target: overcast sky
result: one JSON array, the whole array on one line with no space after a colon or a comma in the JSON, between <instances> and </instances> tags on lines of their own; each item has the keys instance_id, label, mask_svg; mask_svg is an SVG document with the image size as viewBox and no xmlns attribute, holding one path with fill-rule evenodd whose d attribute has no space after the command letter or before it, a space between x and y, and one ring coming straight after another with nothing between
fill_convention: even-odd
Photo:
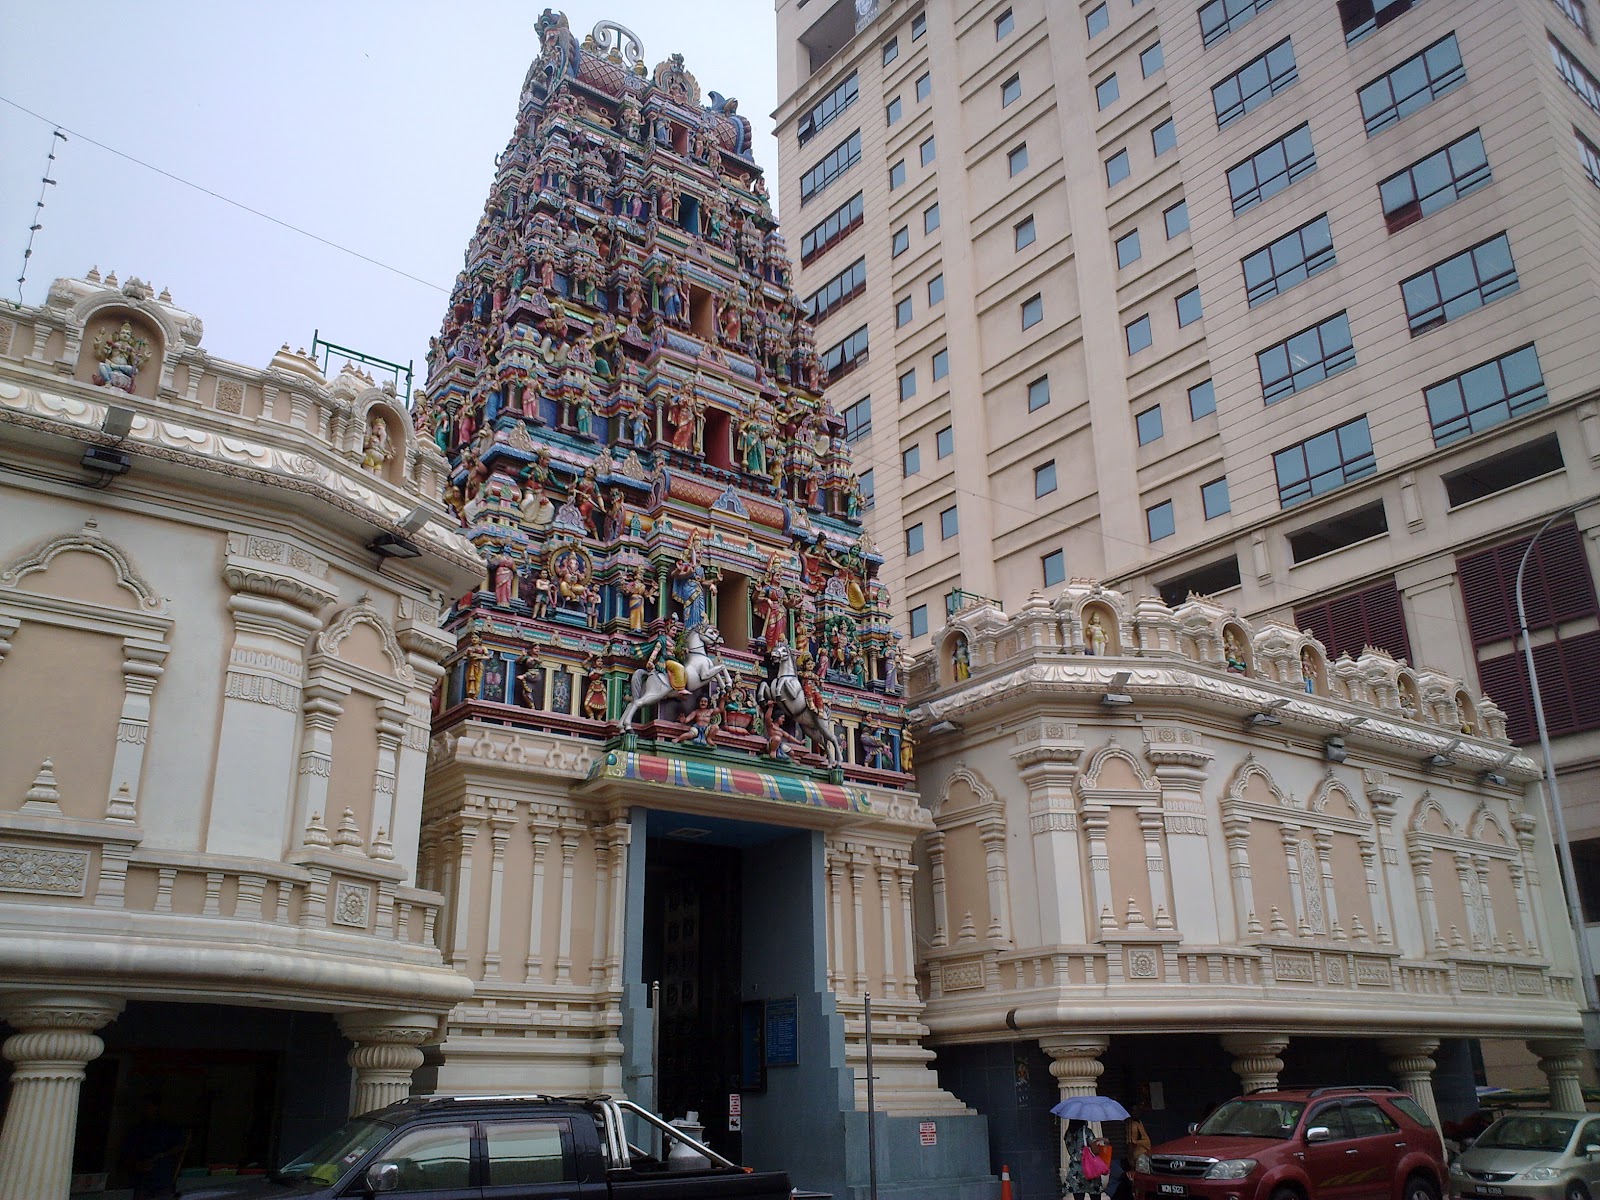
<instances>
[{"instance_id":1,"label":"overcast sky","mask_svg":"<svg viewBox=\"0 0 1600 1200\"><path fill-rule=\"evenodd\" d=\"M422 368L428 336L438 331L446 294L485 200L497 155L512 131L521 83L538 45L532 27L544 4L483 0L274 0L270 2L51 0L47 3L0 5L0 96L127 155L420 278L418 283L263 220L75 137L60 144L23 293L25 303L41 303L53 278L98 268L144 279L204 320L204 349L224 358L262 367L282 342L309 347L315 329L331 341ZM702 86L736 98L756 129L755 152L776 197L774 8L769 0L608 0L564 6L579 39L601 19L616 20L640 35L649 67L678 50ZM52 127L0 102L0 299L13 301Z\"/></svg>"}]
</instances>

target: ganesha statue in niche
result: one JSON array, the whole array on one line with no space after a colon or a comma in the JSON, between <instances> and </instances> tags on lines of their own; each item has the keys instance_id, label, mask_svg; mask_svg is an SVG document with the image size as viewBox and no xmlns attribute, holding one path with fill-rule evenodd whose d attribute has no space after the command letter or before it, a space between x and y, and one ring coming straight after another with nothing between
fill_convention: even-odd
<instances>
[{"instance_id":1,"label":"ganesha statue in niche","mask_svg":"<svg viewBox=\"0 0 1600 1200\"><path fill-rule=\"evenodd\" d=\"M109 386L131 394L139 370L150 357L149 343L134 333L131 323L125 320L115 332L102 334L96 338L93 347L98 363L95 374L96 385Z\"/></svg>"}]
</instances>

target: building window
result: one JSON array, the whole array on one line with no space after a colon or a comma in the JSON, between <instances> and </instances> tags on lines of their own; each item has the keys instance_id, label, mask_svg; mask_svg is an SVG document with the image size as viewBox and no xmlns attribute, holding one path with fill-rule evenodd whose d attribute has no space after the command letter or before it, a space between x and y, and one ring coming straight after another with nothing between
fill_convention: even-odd
<instances>
[{"instance_id":1,"label":"building window","mask_svg":"<svg viewBox=\"0 0 1600 1200\"><path fill-rule=\"evenodd\" d=\"M1518 290L1519 283L1507 236L1503 233L1402 281L1401 288L1411 334L1415 336Z\"/></svg>"},{"instance_id":2,"label":"building window","mask_svg":"<svg viewBox=\"0 0 1600 1200\"><path fill-rule=\"evenodd\" d=\"M1216 404L1214 386L1212 379L1206 379L1188 389L1187 393L1191 420L1196 420L1216 412Z\"/></svg>"},{"instance_id":3,"label":"building window","mask_svg":"<svg viewBox=\"0 0 1600 1200\"><path fill-rule=\"evenodd\" d=\"M1034 482L1036 499L1057 491L1056 462L1052 460L1034 468Z\"/></svg>"},{"instance_id":4,"label":"building window","mask_svg":"<svg viewBox=\"0 0 1600 1200\"><path fill-rule=\"evenodd\" d=\"M1361 88L1358 97L1368 137L1374 136L1464 82L1466 77L1454 33L1446 36Z\"/></svg>"},{"instance_id":5,"label":"building window","mask_svg":"<svg viewBox=\"0 0 1600 1200\"><path fill-rule=\"evenodd\" d=\"M1152 148L1154 155L1158 157L1177 147L1177 138L1174 120L1168 118L1152 128L1151 133Z\"/></svg>"},{"instance_id":6,"label":"building window","mask_svg":"<svg viewBox=\"0 0 1600 1200\"><path fill-rule=\"evenodd\" d=\"M1102 3L1088 13L1085 18L1088 36L1092 39L1109 29L1110 21L1107 3Z\"/></svg>"},{"instance_id":7,"label":"building window","mask_svg":"<svg viewBox=\"0 0 1600 1200\"><path fill-rule=\"evenodd\" d=\"M821 354L821 365L828 382L832 382L853 370L866 360L868 353L868 328L864 326Z\"/></svg>"},{"instance_id":8,"label":"building window","mask_svg":"<svg viewBox=\"0 0 1600 1200\"><path fill-rule=\"evenodd\" d=\"M1488 184L1493 179L1479 131L1475 130L1378 183L1387 230L1394 233L1443 208L1458 199Z\"/></svg>"},{"instance_id":9,"label":"building window","mask_svg":"<svg viewBox=\"0 0 1600 1200\"><path fill-rule=\"evenodd\" d=\"M1175 534L1175 516L1172 501L1165 501L1146 509L1147 529L1148 540L1153 543Z\"/></svg>"},{"instance_id":10,"label":"building window","mask_svg":"<svg viewBox=\"0 0 1600 1200\"><path fill-rule=\"evenodd\" d=\"M944 277L941 273L929 280L927 285L928 303L930 307L942 302L945 294Z\"/></svg>"},{"instance_id":11,"label":"building window","mask_svg":"<svg viewBox=\"0 0 1600 1200\"><path fill-rule=\"evenodd\" d=\"M913 397L917 392L916 372L914 368L898 376L898 387L899 399L903 402Z\"/></svg>"},{"instance_id":12,"label":"building window","mask_svg":"<svg viewBox=\"0 0 1600 1200\"><path fill-rule=\"evenodd\" d=\"M914 445L902 450L902 475L908 477L920 473L920 445Z\"/></svg>"},{"instance_id":13,"label":"building window","mask_svg":"<svg viewBox=\"0 0 1600 1200\"><path fill-rule=\"evenodd\" d=\"M928 629L928 612L926 604L916 606L909 610L909 624L910 636L915 637L927 635Z\"/></svg>"},{"instance_id":14,"label":"building window","mask_svg":"<svg viewBox=\"0 0 1600 1200\"><path fill-rule=\"evenodd\" d=\"M1340 312L1314 326L1296 333L1283 341L1258 352L1258 367L1262 384L1264 402L1269 405L1354 366L1356 361L1346 313Z\"/></svg>"},{"instance_id":15,"label":"building window","mask_svg":"<svg viewBox=\"0 0 1600 1200\"><path fill-rule=\"evenodd\" d=\"M941 540L947 540L956 536L959 530L958 510L955 505L940 512Z\"/></svg>"},{"instance_id":16,"label":"building window","mask_svg":"<svg viewBox=\"0 0 1600 1200\"><path fill-rule=\"evenodd\" d=\"M1114 73L1095 85L1095 92L1098 108L1102 111L1118 100L1119 96L1119 87L1116 74Z\"/></svg>"},{"instance_id":17,"label":"building window","mask_svg":"<svg viewBox=\"0 0 1600 1200\"><path fill-rule=\"evenodd\" d=\"M843 413L846 440L852 443L856 442L869 435L872 427L871 405L870 396L847 407Z\"/></svg>"},{"instance_id":18,"label":"building window","mask_svg":"<svg viewBox=\"0 0 1600 1200\"><path fill-rule=\"evenodd\" d=\"M1161 43L1157 41L1144 49L1140 53L1140 61L1143 78L1148 78L1159 71L1164 67L1164 56Z\"/></svg>"},{"instance_id":19,"label":"building window","mask_svg":"<svg viewBox=\"0 0 1600 1200\"><path fill-rule=\"evenodd\" d=\"M890 127L902 120L903 107L901 98L897 96L886 107L886 122Z\"/></svg>"},{"instance_id":20,"label":"building window","mask_svg":"<svg viewBox=\"0 0 1600 1200\"><path fill-rule=\"evenodd\" d=\"M829 124L859 98L858 75L853 71L848 78L803 115L798 123L797 134L799 145L804 146L819 132Z\"/></svg>"},{"instance_id":21,"label":"building window","mask_svg":"<svg viewBox=\"0 0 1600 1200\"><path fill-rule=\"evenodd\" d=\"M1041 322L1043 317L1042 297L1038 293L1023 302L1021 306L1021 328L1026 330Z\"/></svg>"},{"instance_id":22,"label":"building window","mask_svg":"<svg viewBox=\"0 0 1600 1200\"><path fill-rule=\"evenodd\" d=\"M1189 219L1187 211L1186 201L1180 201L1163 212L1167 239L1170 240L1189 229Z\"/></svg>"},{"instance_id":23,"label":"building window","mask_svg":"<svg viewBox=\"0 0 1600 1200\"><path fill-rule=\"evenodd\" d=\"M1317 168L1309 124L1303 124L1229 169L1227 175L1233 213L1237 215L1275 195Z\"/></svg>"},{"instance_id":24,"label":"building window","mask_svg":"<svg viewBox=\"0 0 1600 1200\"><path fill-rule=\"evenodd\" d=\"M936 381L946 378L949 373L948 349L941 349L932 356L932 377Z\"/></svg>"},{"instance_id":25,"label":"building window","mask_svg":"<svg viewBox=\"0 0 1600 1200\"><path fill-rule=\"evenodd\" d=\"M1563 522L1551 526L1539 539L1527 561L1522 590L1531 639L1548 733L1560 736L1600 727L1600 689L1594 686L1596 664L1600 662L1600 631L1593 628L1600 611L1583 535L1574 524ZM1524 654L1514 641L1518 627L1515 583L1517 571L1531 538L1525 537L1458 558L1456 572L1474 651L1499 651L1492 657L1479 657L1478 668L1480 685L1500 703L1508 715L1507 732L1513 742L1526 743L1537 737Z\"/></svg>"},{"instance_id":26,"label":"building window","mask_svg":"<svg viewBox=\"0 0 1600 1200\"><path fill-rule=\"evenodd\" d=\"M857 260L809 296L802 304L812 322L819 321L828 314L862 293L866 285L866 273L865 258Z\"/></svg>"},{"instance_id":27,"label":"building window","mask_svg":"<svg viewBox=\"0 0 1600 1200\"><path fill-rule=\"evenodd\" d=\"M1141 257L1141 251L1139 233L1137 229L1117 239L1115 243L1116 256L1119 268L1124 268L1130 265Z\"/></svg>"},{"instance_id":28,"label":"building window","mask_svg":"<svg viewBox=\"0 0 1600 1200\"><path fill-rule=\"evenodd\" d=\"M864 217L863 193L859 192L804 235L801 242L801 261L803 266L837 243L862 224Z\"/></svg>"},{"instance_id":29,"label":"building window","mask_svg":"<svg viewBox=\"0 0 1600 1200\"><path fill-rule=\"evenodd\" d=\"M1048 587L1065 582L1066 576L1064 551L1057 550L1041 557L1041 563L1044 586Z\"/></svg>"},{"instance_id":30,"label":"building window","mask_svg":"<svg viewBox=\"0 0 1600 1200\"><path fill-rule=\"evenodd\" d=\"M1275 297L1336 263L1327 214L1323 214L1244 258L1241 263L1249 306L1253 307Z\"/></svg>"},{"instance_id":31,"label":"building window","mask_svg":"<svg viewBox=\"0 0 1600 1200\"><path fill-rule=\"evenodd\" d=\"M997 42L1002 40L1014 30L1014 19L1012 10L1008 8L995 18L995 38Z\"/></svg>"},{"instance_id":32,"label":"building window","mask_svg":"<svg viewBox=\"0 0 1600 1200\"><path fill-rule=\"evenodd\" d=\"M1592 37L1588 23L1586 8L1583 0L1554 0L1555 4L1567 18L1584 36L1592 41Z\"/></svg>"},{"instance_id":33,"label":"building window","mask_svg":"<svg viewBox=\"0 0 1600 1200\"><path fill-rule=\"evenodd\" d=\"M1212 87L1212 96L1218 129L1224 128L1262 105L1274 95L1296 81L1298 74L1291 41L1286 38Z\"/></svg>"},{"instance_id":34,"label":"building window","mask_svg":"<svg viewBox=\"0 0 1600 1200\"><path fill-rule=\"evenodd\" d=\"M805 204L823 191L858 162L861 155L861 131L857 130L831 151L815 166L804 174L801 181L801 204Z\"/></svg>"},{"instance_id":35,"label":"building window","mask_svg":"<svg viewBox=\"0 0 1600 1200\"><path fill-rule=\"evenodd\" d=\"M1273 456L1281 508L1286 509L1358 479L1375 473L1376 465L1367 419L1363 417L1326 431L1277 452Z\"/></svg>"},{"instance_id":36,"label":"building window","mask_svg":"<svg viewBox=\"0 0 1600 1200\"><path fill-rule=\"evenodd\" d=\"M1225 476L1202 485L1200 490L1204 515L1207 521L1231 512L1231 505L1227 481Z\"/></svg>"},{"instance_id":37,"label":"building window","mask_svg":"<svg viewBox=\"0 0 1600 1200\"><path fill-rule=\"evenodd\" d=\"M1127 178L1131 172L1130 160L1126 149L1119 151L1105 161L1105 172L1108 186L1114 186Z\"/></svg>"},{"instance_id":38,"label":"building window","mask_svg":"<svg viewBox=\"0 0 1600 1200\"><path fill-rule=\"evenodd\" d=\"M926 12L920 12L912 19L911 26L912 41L920 39L926 33Z\"/></svg>"},{"instance_id":39,"label":"building window","mask_svg":"<svg viewBox=\"0 0 1600 1200\"><path fill-rule=\"evenodd\" d=\"M1600 149L1574 126L1573 131L1576 144L1588 179L1595 187L1600 187Z\"/></svg>"},{"instance_id":40,"label":"building window","mask_svg":"<svg viewBox=\"0 0 1600 1200\"><path fill-rule=\"evenodd\" d=\"M923 551L925 543L925 534L924 525L920 522L906 529L905 534L905 540L906 552L908 556L917 554Z\"/></svg>"},{"instance_id":41,"label":"building window","mask_svg":"<svg viewBox=\"0 0 1600 1200\"><path fill-rule=\"evenodd\" d=\"M947 426L936 432L936 457L941 460L952 455L954 450L953 427Z\"/></svg>"},{"instance_id":42,"label":"building window","mask_svg":"<svg viewBox=\"0 0 1600 1200\"><path fill-rule=\"evenodd\" d=\"M1393 577L1360 590L1346 593L1328 601L1293 610L1296 628L1310 631L1324 645L1329 662L1343 655L1358 656L1367 645L1384 650L1397 659L1411 660L1411 649L1406 629L1400 592Z\"/></svg>"},{"instance_id":43,"label":"building window","mask_svg":"<svg viewBox=\"0 0 1600 1200\"><path fill-rule=\"evenodd\" d=\"M869 510L875 506L875 486L874 469L870 468L858 475L858 484L864 507Z\"/></svg>"},{"instance_id":44,"label":"building window","mask_svg":"<svg viewBox=\"0 0 1600 1200\"><path fill-rule=\"evenodd\" d=\"M1418 0L1345 0L1338 6L1347 46L1355 44L1411 9Z\"/></svg>"},{"instance_id":45,"label":"building window","mask_svg":"<svg viewBox=\"0 0 1600 1200\"><path fill-rule=\"evenodd\" d=\"M913 318L913 305L910 297L903 297L896 303L895 312L895 323L897 328L902 327L910 322Z\"/></svg>"},{"instance_id":46,"label":"building window","mask_svg":"<svg viewBox=\"0 0 1600 1200\"><path fill-rule=\"evenodd\" d=\"M1151 346L1153 341L1151 322L1148 315L1142 315L1125 326L1125 336L1127 351L1130 356Z\"/></svg>"},{"instance_id":47,"label":"building window","mask_svg":"<svg viewBox=\"0 0 1600 1200\"><path fill-rule=\"evenodd\" d=\"M1136 432L1139 445L1146 445L1160 439L1164 433L1161 407L1159 404L1136 414Z\"/></svg>"},{"instance_id":48,"label":"building window","mask_svg":"<svg viewBox=\"0 0 1600 1200\"><path fill-rule=\"evenodd\" d=\"M1027 403L1028 411L1032 412L1050 403L1050 389L1048 377L1042 377L1029 383L1027 390Z\"/></svg>"},{"instance_id":49,"label":"building window","mask_svg":"<svg viewBox=\"0 0 1600 1200\"><path fill-rule=\"evenodd\" d=\"M1204 313L1199 289L1195 286L1176 297L1175 303L1178 325L1181 328L1199 320Z\"/></svg>"},{"instance_id":50,"label":"building window","mask_svg":"<svg viewBox=\"0 0 1600 1200\"><path fill-rule=\"evenodd\" d=\"M1008 152L1008 165L1009 175L1015 177L1028 167L1028 152L1025 142Z\"/></svg>"},{"instance_id":51,"label":"building window","mask_svg":"<svg viewBox=\"0 0 1600 1200\"><path fill-rule=\"evenodd\" d=\"M1475 366L1460 374L1425 388L1424 395L1435 443L1441 446L1525 414L1546 404L1548 395L1534 346L1530 344Z\"/></svg>"},{"instance_id":52,"label":"building window","mask_svg":"<svg viewBox=\"0 0 1600 1200\"><path fill-rule=\"evenodd\" d=\"M891 245L891 257L897 257L909 249L909 231L907 227L902 227L893 233Z\"/></svg>"},{"instance_id":53,"label":"building window","mask_svg":"<svg viewBox=\"0 0 1600 1200\"><path fill-rule=\"evenodd\" d=\"M1036 230L1034 218L1030 215L1014 227L1014 249L1019 251L1032 244L1036 239Z\"/></svg>"},{"instance_id":54,"label":"building window","mask_svg":"<svg viewBox=\"0 0 1600 1200\"><path fill-rule=\"evenodd\" d=\"M1594 112L1600 113L1600 82L1558 41L1552 37L1549 42L1553 60L1564 82Z\"/></svg>"},{"instance_id":55,"label":"building window","mask_svg":"<svg viewBox=\"0 0 1600 1200\"><path fill-rule=\"evenodd\" d=\"M934 137L929 137L920 144L919 151L921 165L926 167L936 160L936 143Z\"/></svg>"},{"instance_id":56,"label":"building window","mask_svg":"<svg viewBox=\"0 0 1600 1200\"><path fill-rule=\"evenodd\" d=\"M931 95L931 73L925 73L918 77L915 83L915 97L918 102L927 100Z\"/></svg>"},{"instance_id":57,"label":"building window","mask_svg":"<svg viewBox=\"0 0 1600 1200\"><path fill-rule=\"evenodd\" d=\"M930 234L940 227L940 205L937 202L925 209L923 213L925 234Z\"/></svg>"},{"instance_id":58,"label":"building window","mask_svg":"<svg viewBox=\"0 0 1600 1200\"><path fill-rule=\"evenodd\" d=\"M882 65L887 66L898 58L899 52L897 38L892 38L882 47Z\"/></svg>"},{"instance_id":59,"label":"building window","mask_svg":"<svg viewBox=\"0 0 1600 1200\"><path fill-rule=\"evenodd\" d=\"M1001 95L1002 107L1007 107L1021 97L1020 75L1013 75L1001 85Z\"/></svg>"},{"instance_id":60,"label":"building window","mask_svg":"<svg viewBox=\"0 0 1600 1200\"><path fill-rule=\"evenodd\" d=\"M1208 48L1251 19L1260 11L1268 7L1274 0L1211 0L1199 8L1198 16L1204 44Z\"/></svg>"},{"instance_id":61,"label":"building window","mask_svg":"<svg viewBox=\"0 0 1600 1200\"><path fill-rule=\"evenodd\" d=\"M904 184L906 180L906 165L902 158L892 165L889 175L889 186L891 190L895 190Z\"/></svg>"}]
</instances>

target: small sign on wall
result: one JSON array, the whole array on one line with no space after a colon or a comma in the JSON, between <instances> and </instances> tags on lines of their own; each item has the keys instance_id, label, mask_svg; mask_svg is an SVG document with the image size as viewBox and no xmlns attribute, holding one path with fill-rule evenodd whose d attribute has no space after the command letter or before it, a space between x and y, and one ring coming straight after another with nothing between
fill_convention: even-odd
<instances>
[{"instance_id":1,"label":"small sign on wall","mask_svg":"<svg viewBox=\"0 0 1600 1200\"><path fill-rule=\"evenodd\" d=\"M920 1144L924 1147L937 1146L937 1127L934 1121L924 1121L919 1124Z\"/></svg>"}]
</instances>

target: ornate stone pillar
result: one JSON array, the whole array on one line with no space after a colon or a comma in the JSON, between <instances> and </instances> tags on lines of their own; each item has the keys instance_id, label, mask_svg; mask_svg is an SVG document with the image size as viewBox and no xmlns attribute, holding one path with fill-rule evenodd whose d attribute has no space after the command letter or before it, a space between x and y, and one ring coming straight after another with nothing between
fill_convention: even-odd
<instances>
[{"instance_id":1,"label":"ornate stone pillar","mask_svg":"<svg viewBox=\"0 0 1600 1200\"><path fill-rule=\"evenodd\" d=\"M1380 1047L1389 1058L1391 1068L1405 1090L1409 1091L1429 1115L1437 1126L1441 1125L1432 1085L1432 1075L1437 1065L1430 1055L1439 1047L1439 1039L1426 1037L1393 1037L1380 1040Z\"/></svg>"},{"instance_id":2,"label":"ornate stone pillar","mask_svg":"<svg viewBox=\"0 0 1600 1200\"><path fill-rule=\"evenodd\" d=\"M978 822L978 830L985 854L990 913L990 920L986 933L988 940L1008 946L1011 942L1010 923L1009 884L1005 850L1005 823L1002 817L988 816Z\"/></svg>"},{"instance_id":3,"label":"ornate stone pillar","mask_svg":"<svg viewBox=\"0 0 1600 1200\"><path fill-rule=\"evenodd\" d=\"M17 1031L0 1050L14 1065L9 1102L0 1134L0 1200L68 1200L79 1095L87 1064L103 1053L103 1043L94 1033L122 1012L124 1001L115 998L47 993L13 993L0 998L0 1013Z\"/></svg>"},{"instance_id":4,"label":"ornate stone pillar","mask_svg":"<svg viewBox=\"0 0 1600 1200\"><path fill-rule=\"evenodd\" d=\"M1057 1082L1061 1099L1096 1094L1097 1081L1105 1069L1100 1059L1109 1047L1109 1036L1101 1034L1066 1034L1041 1037L1038 1042L1050 1059L1050 1073Z\"/></svg>"},{"instance_id":5,"label":"ornate stone pillar","mask_svg":"<svg viewBox=\"0 0 1600 1200\"><path fill-rule=\"evenodd\" d=\"M419 1045L435 1036L438 1026L438 1016L400 1011L366 1011L340 1015L338 1019L341 1031L356 1044L346 1059L355 1072L350 1111L352 1116L373 1111L405 1098L410 1093L413 1072L425 1061Z\"/></svg>"},{"instance_id":6,"label":"ornate stone pillar","mask_svg":"<svg viewBox=\"0 0 1600 1200\"><path fill-rule=\"evenodd\" d=\"M1232 1069L1239 1078L1243 1092L1276 1089L1284 1064L1280 1056L1289 1043L1289 1035L1276 1033L1233 1033L1224 1035L1221 1040L1222 1046L1233 1058Z\"/></svg>"},{"instance_id":7,"label":"ornate stone pillar","mask_svg":"<svg viewBox=\"0 0 1600 1200\"><path fill-rule=\"evenodd\" d=\"M1557 1039L1533 1039L1526 1042L1528 1049L1539 1057L1539 1067L1548 1080L1551 1108L1558 1111L1582 1112L1585 1108L1580 1079L1584 1046L1580 1038Z\"/></svg>"}]
</instances>

